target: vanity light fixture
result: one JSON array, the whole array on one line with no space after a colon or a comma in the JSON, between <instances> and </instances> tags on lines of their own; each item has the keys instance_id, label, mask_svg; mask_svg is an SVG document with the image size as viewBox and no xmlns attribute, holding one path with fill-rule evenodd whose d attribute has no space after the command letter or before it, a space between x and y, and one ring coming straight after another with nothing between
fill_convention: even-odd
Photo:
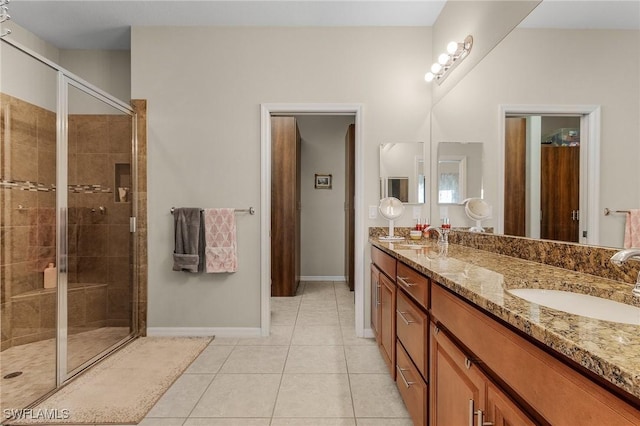
<instances>
[{"instance_id":1,"label":"vanity light fixture","mask_svg":"<svg viewBox=\"0 0 640 426\"><path fill-rule=\"evenodd\" d=\"M473 37L469 34L462 43L452 42L448 43L447 48L447 53L440 54L437 61L431 67L430 71L425 74L425 81L430 82L434 80L439 83L443 81L451 70L468 55L471 50L473 43Z\"/></svg>"}]
</instances>

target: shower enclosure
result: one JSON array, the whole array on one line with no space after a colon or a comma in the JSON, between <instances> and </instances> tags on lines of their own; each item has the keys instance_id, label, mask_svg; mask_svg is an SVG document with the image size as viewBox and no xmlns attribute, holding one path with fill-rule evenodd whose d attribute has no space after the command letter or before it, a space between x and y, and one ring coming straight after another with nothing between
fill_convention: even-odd
<instances>
[{"instance_id":1,"label":"shower enclosure","mask_svg":"<svg viewBox=\"0 0 640 426\"><path fill-rule=\"evenodd\" d=\"M25 408L44 397L90 365L137 335L137 298L135 226L137 189L136 184L136 116L131 107L88 84L55 64L5 39L0 44L0 277L1 281L0 320L0 399L3 418L6 410Z\"/></svg>"}]
</instances>

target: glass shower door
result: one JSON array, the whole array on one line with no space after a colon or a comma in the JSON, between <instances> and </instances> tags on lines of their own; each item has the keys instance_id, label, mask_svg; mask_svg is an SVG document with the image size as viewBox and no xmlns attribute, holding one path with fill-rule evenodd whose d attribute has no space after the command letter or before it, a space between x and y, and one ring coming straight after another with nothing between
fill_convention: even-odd
<instances>
[{"instance_id":1,"label":"glass shower door","mask_svg":"<svg viewBox=\"0 0 640 426\"><path fill-rule=\"evenodd\" d=\"M67 220L66 363L67 379L134 334L133 318L135 302L133 261L134 255L133 234L130 228L130 218L134 216L133 188L134 176L132 117L130 113L82 85L68 81L67 140Z\"/></svg>"},{"instance_id":2,"label":"glass shower door","mask_svg":"<svg viewBox=\"0 0 640 426\"><path fill-rule=\"evenodd\" d=\"M47 267L56 262L56 175L58 166L56 155L57 70L25 54L7 44L0 42L0 297L0 423L12 411L22 408L56 388L56 333L57 289L53 269Z\"/></svg>"}]
</instances>

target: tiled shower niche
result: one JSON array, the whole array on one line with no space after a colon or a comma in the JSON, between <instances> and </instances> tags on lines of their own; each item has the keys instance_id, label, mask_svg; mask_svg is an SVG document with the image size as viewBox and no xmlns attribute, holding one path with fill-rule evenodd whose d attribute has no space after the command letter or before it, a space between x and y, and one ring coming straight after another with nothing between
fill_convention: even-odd
<instances>
[{"instance_id":1,"label":"tiled shower niche","mask_svg":"<svg viewBox=\"0 0 640 426\"><path fill-rule=\"evenodd\" d=\"M0 147L2 160L0 164L0 203L2 210L0 217L0 289L2 309L1 328L1 351L13 346L55 337L56 313L56 289L44 289L43 272L49 263L55 262L56 238L55 215L56 189L56 113L8 95L0 94ZM69 263L68 325L70 334L102 327L130 327L133 303L130 256L132 250L129 226L131 202L119 202L116 192L116 170L131 164L131 117L124 115L70 115L68 125L69 142L68 193L68 233Z\"/></svg>"}]
</instances>

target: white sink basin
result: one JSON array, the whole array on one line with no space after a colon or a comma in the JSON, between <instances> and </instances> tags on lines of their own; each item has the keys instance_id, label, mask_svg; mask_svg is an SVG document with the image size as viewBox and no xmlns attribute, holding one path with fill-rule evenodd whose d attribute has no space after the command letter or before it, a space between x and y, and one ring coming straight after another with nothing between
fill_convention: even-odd
<instances>
[{"instance_id":1,"label":"white sink basin","mask_svg":"<svg viewBox=\"0 0 640 426\"><path fill-rule=\"evenodd\" d=\"M593 296L557 290L533 289L512 289L507 291L516 296L536 304L576 315L620 323L636 325L640 325L640 308L614 301Z\"/></svg>"}]
</instances>

